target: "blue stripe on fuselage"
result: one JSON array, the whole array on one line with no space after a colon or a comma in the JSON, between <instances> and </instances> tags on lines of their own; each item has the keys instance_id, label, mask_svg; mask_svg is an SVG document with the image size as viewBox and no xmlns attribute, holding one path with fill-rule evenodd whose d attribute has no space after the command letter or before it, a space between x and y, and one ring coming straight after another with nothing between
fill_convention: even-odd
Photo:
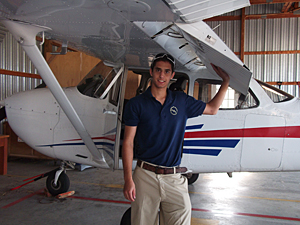
<instances>
[{"instance_id":1,"label":"blue stripe on fuselage","mask_svg":"<svg viewBox=\"0 0 300 225\"><path fill-rule=\"evenodd\" d=\"M220 149L188 149L190 148L186 149L184 147L183 152L183 153L188 154L204 155L214 156L218 156L222 150Z\"/></svg>"},{"instance_id":2,"label":"blue stripe on fuselage","mask_svg":"<svg viewBox=\"0 0 300 225\"><path fill-rule=\"evenodd\" d=\"M215 139L211 140L184 140L184 146L190 146L201 147L216 147L221 148L219 147L230 148L235 148L237 144L238 144L240 140L230 140Z\"/></svg>"},{"instance_id":3,"label":"blue stripe on fuselage","mask_svg":"<svg viewBox=\"0 0 300 225\"><path fill-rule=\"evenodd\" d=\"M204 124L198 124L200 125L196 125L186 126L186 130L187 130L201 129L202 128Z\"/></svg>"}]
</instances>

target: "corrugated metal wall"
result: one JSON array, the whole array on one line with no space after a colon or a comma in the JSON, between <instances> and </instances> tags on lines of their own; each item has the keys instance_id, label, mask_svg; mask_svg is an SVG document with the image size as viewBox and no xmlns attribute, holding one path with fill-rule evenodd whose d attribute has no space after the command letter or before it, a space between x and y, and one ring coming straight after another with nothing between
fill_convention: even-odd
<instances>
[{"instance_id":1,"label":"corrugated metal wall","mask_svg":"<svg viewBox=\"0 0 300 225\"><path fill-rule=\"evenodd\" d=\"M28 57L25 53L22 48L13 37L5 28L4 26L0 24L1 35L0 46L0 68L3 69L37 74L37 71ZM0 74L0 101L11 95L15 93L32 89L42 83L41 79L28 78L8 75ZM2 134L3 131L2 124L5 121L1 121L0 126L0 133Z\"/></svg>"},{"instance_id":2,"label":"corrugated metal wall","mask_svg":"<svg viewBox=\"0 0 300 225\"><path fill-rule=\"evenodd\" d=\"M300 18L286 18L284 19L268 19L246 20L245 25L245 42L244 51L246 52L259 51L275 51L300 50ZM289 82L300 81L300 54L272 54L270 55L245 55L244 62L253 73L253 77L266 82ZM227 21L213 22L206 22L213 28L220 24L221 25L214 30L228 46L235 52L240 52L241 21ZM245 13L246 15L255 14L271 14L280 13L283 6L283 4L271 4L267 5L254 5L246 8ZM283 85L279 88L295 96L299 97L299 87L296 85ZM225 15L241 15L241 10L236 11Z\"/></svg>"}]
</instances>

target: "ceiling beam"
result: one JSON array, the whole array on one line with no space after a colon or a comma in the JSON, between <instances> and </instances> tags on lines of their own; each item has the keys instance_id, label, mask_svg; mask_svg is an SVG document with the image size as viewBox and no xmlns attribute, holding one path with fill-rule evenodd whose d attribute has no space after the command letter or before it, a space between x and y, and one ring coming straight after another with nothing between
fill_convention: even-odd
<instances>
[{"instance_id":1,"label":"ceiling beam","mask_svg":"<svg viewBox=\"0 0 300 225\"><path fill-rule=\"evenodd\" d=\"M300 82L266 82L267 84L274 85L279 85L277 86L286 85L298 85L300 89Z\"/></svg>"},{"instance_id":2,"label":"ceiling beam","mask_svg":"<svg viewBox=\"0 0 300 225\"><path fill-rule=\"evenodd\" d=\"M283 51L257 51L245 52L244 50L244 56L247 55L269 55L286 54L300 54L300 50L287 50ZM234 54L238 56L239 55L241 55L241 52L234 52Z\"/></svg>"},{"instance_id":3,"label":"ceiling beam","mask_svg":"<svg viewBox=\"0 0 300 225\"><path fill-rule=\"evenodd\" d=\"M291 10L292 14L293 13L296 11L300 10L299 4L300 3L296 2Z\"/></svg>"},{"instance_id":4,"label":"ceiling beam","mask_svg":"<svg viewBox=\"0 0 300 225\"><path fill-rule=\"evenodd\" d=\"M40 75L36 74L22 72L16 71L7 70L3 69L0 69L0 74L9 75L15 76L26 77L31 78L42 79Z\"/></svg>"},{"instance_id":5,"label":"ceiling beam","mask_svg":"<svg viewBox=\"0 0 300 225\"><path fill-rule=\"evenodd\" d=\"M259 4L270 4L283 3L287 3L300 2L300 0L250 0L250 4L252 5Z\"/></svg>"},{"instance_id":6,"label":"ceiling beam","mask_svg":"<svg viewBox=\"0 0 300 225\"><path fill-rule=\"evenodd\" d=\"M286 50L284 51L256 51L248 52L244 52L244 55L267 55L282 54L300 54L300 50Z\"/></svg>"},{"instance_id":7,"label":"ceiling beam","mask_svg":"<svg viewBox=\"0 0 300 225\"><path fill-rule=\"evenodd\" d=\"M285 3L281 11L283 13L290 12L292 5L293 7L293 2L288 2L290 3Z\"/></svg>"},{"instance_id":8,"label":"ceiling beam","mask_svg":"<svg viewBox=\"0 0 300 225\"><path fill-rule=\"evenodd\" d=\"M277 14L266 14L250 15L246 15L246 19L268 19L285 18L295 18L300 17L300 14L286 13L279 13Z\"/></svg>"},{"instance_id":9,"label":"ceiling beam","mask_svg":"<svg viewBox=\"0 0 300 225\"><path fill-rule=\"evenodd\" d=\"M246 20L253 19L268 19L285 18L295 18L300 17L300 14L286 13L280 13L276 14L254 14L246 15L245 18ZM203 20L205 21L226 21L241 20L241 16L216 16L208 19ZM298 9L299 11L299 8Z\"/></svg>"}]
</instances>

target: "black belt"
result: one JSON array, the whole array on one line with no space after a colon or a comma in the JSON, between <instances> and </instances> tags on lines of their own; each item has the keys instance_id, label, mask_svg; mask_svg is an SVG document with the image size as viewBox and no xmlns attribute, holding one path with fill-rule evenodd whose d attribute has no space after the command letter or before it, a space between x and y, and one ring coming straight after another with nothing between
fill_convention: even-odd
<instances>
[{"instance_id":1,"label":"black belt","mask_svg":"<svg viewBox=\"0 0 300 225\"><path fill-rule=\"evenodd\" d=\"M146 170L153 172L156 174L168 174L183 173L187 171L187 168L185 167L176 167L168 168L164 167L156 166L149 164L140 160L138 160L137 163L138 166ZM142 163L142 161L143 162L143 166ZM142 167L141 166L142 164Z\"/></svg>"}]
</instances>

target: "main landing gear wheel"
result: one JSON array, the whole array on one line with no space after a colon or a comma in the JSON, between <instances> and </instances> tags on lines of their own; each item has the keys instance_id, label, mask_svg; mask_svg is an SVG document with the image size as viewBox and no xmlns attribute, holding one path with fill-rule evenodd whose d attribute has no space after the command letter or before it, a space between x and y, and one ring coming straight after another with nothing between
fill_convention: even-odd
<instances>
[{"instance_id":1,"label":"main landing gear wheel","mask_svg":"<svg viewBox=\"0 0 300 225\"><path fill-rule=\"evenodd\" d=\"M131 207L127 209L123 215L121 221L120 225L131 225Z\"/></svg>"},{"instance_id":2,"label":"main landing gear wheel","mask_svg":"<svg viewBox=\"0 0 300 225\"><path fill-rule=\"evenodd\" d=\"M197 181L197 180L199 176L199 174L195 173L190 173L186 174L182 174L187 177L188 181L188 185L190 185Z\"/></svg>"},{"instance_id":3,"label":"main landing gear wheel","mask_svg":"<svg viewBox=\"0 0 300 225\"><path fill-rule=\"evenodd\" d=\"M46 186L48 190L51 195L55 196L59 194L64 193L68 191L70 186L70 182L69 178L65 172L64 171L60 173L56 186L55 183L55 175L57 171L56 169L56 171L52 171L47 178L46 185Z\"/></svg>"}]
</instances>

